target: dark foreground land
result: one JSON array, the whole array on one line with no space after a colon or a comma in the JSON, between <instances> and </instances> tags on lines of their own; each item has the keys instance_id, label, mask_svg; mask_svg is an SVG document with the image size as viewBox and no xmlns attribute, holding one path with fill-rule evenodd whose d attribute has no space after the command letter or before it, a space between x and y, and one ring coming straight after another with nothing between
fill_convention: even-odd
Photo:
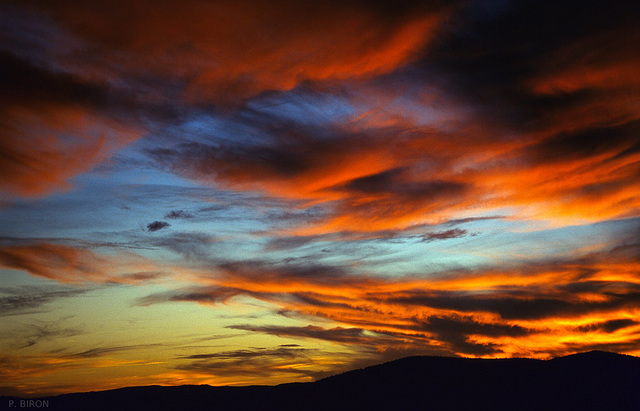
<instances>
[{"instance_id":1,"label":"dark foreground land","mask_svg":"<svg viewBox=\"0 0 640 411\"><path fill-rule=\"evenodd\" d=\"M593 351L544 361L527 359L486 360L436 357L411 357L342 374L311 383L284 384L276 386L224 387L197 386L162 387L158 386L134 387L107 391L71 394L35 399L0 397L0 409L95 410L309 410L397 410L401 409L420 410L640 410L640 358L610 353Z\"/></svg>"}]
</instances>

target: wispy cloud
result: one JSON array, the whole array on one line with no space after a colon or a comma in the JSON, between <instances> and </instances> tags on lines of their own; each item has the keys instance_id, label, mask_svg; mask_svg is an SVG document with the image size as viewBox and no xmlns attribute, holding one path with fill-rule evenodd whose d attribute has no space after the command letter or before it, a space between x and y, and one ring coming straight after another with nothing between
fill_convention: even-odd
<instances>
[{"instance_id":1,"label":"wispy cloud","mask_svg":"<svg viewBox=\"0 0 640 411\"><path fill-rule=\"evenodd\" d=\"M235 325L228 328L256 332L260 332L267 333L279 336L304 337L344 343L346 344L355 342L360 344L366 337L363 329L355 328L347 328L337 327L329 329L311 325L304 327L268 326Z\"/></svg>"},{"instance_id":2,"label":"wispy cloud","mask_svg":"<svg viewBox=\"0 0 640 411\"><path fill-rule=\"evenodd\" d=\"M437 240L443 240L462 237L467 235L469 231L462 229L456 228L454 229L427 233L422 236L423 240L427 242Z\"/></svg>"},{"instance_id":3,"label":"wispy cloud","mask_svg":"<svg viewBox=\"0 0 640 411\"><path fill-rule=\"evenodd\" d=\"M315 379L322 376L326 376L326 371L318 370L313 357L318 354L314 350L296 347L281 346L276 348L255 348L231 351L226 351L204 354L197 354L182 358L191 361L190 363L177 365L177 370L193 371L223 377L245 377L249 376L276 377L283 374L288 375L295 375Z\"/></svg>"},{"instance_id":4,"label":"wispy cloud","mask_svg":"<svg viewBox=\"0 0 640 411\"><path fill-rule=\"evenodd\" d=\"M79 351L66 350L57 354L61 358L71 359L78 358L91 358L104 356L125 351L142 349L146 349L157 346L159 344L131 344L133 345L111 346L101 346Z\"/></svg>"},{"instance_id":5,"label":"wispy cloud","mask_svg":"<svg viewBox=\"0 0 640 411\"><path fill-rule=\"evenodd\" d=\"M21 348L27 348L35 345L43 341L53 340L51 339L60 340L79 335L83 333L82 327L66 327L62 326L56 322L50 323L35 323L29 324L24 334L21 338L22 342Z\"/></svg>"},{"instance_id":6,"label":"wispy cloud","mask_svg":"<svg viewBox=\"0 0 640 411\"><path fill-rule=\"evenodd\" d=\"M171 219L189 219L194 217L194 215L184 211L185 210L173 210L166 214L164 218Z\"/></svg>"},{"instance_id":7,"label":"wispy cloud","mask_svg":"<svg viewBox=\"0 0 640 411\"><path fill-rule=\"evenodd\" d=\"M597 335L603 343L607 340L612 343L624 336L637 333L639 328L629 315L640 308L640 279L629 267L638 265L638 255L625 247L615 247L608 250L576 257L502 267L488 267L472 272L444 273L438 277L393 279L374 278L323 266L291 267L262 264L225 264L218 267L225 276L210 279L211 285L160 295L151 295L139 303L146 304L170 301L191 301L203 304L218 304L242 295L276 304L286 311L294 312L306 317L319 317L343 325L328 329L315 326L295 327L236 325L231 328L283 336L310 338L363 347L379 346L400 349L407 343L436 345L451 355L546 355L536 341L544 341L544 347L550 346L549 336L563 336L554 346L557 351L576 349L580 343L589 344L588 335ZM570 345L560 341L573 341Z\"/></svg>"},{"instance_id":8,"label":"wispy cloud","mask_svg":"<svg viewBox=\"0 0 640 411\"><path fill-rule=\"evenodd\" d=\"M130 274L138 272L151 272L154 267L152 263L140 256L124 252L120 253L118 259L108 255L97 254L89 249L46 242L36 242L22 245L16 245L0 246L0 266L25 271L32 275L64 283L86 283L90 282L99 283L118 283L134 281Z\"/></svg>"},{"instance_id":9,"label":"wispy cloud","mask_svg":"<svg viewBox=\"0 0 640 411\"><path fill-rule=\"evenodd\" d=\"M199 232L178 232L147 240L150 246L161 247L172 251L182 255L188 258L193 257L199 257L204 260L210 255L212 245L219 242L220 239L212 235Z\"/></svg>"},{"instance_id":10,"label":"wispy cloud","mask_svg":"<svg viewBox=\"0 0 640 411\"><path fill-rule=\"evenodd\" d=\"M4 287L0 289L0 306L2 313L0 316L13 315L24 313L40 312L41 310L45 310L47 304L61 298L68 298L85 293L86 289L75 288L37 287L33 286L28 288L10 288Z\"/></svg>"}]
</instances>

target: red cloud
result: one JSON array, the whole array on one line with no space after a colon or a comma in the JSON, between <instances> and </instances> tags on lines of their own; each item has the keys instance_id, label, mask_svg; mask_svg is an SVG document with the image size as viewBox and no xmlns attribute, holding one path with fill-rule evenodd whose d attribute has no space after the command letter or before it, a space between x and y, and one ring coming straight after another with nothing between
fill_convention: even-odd
<instances>
[{"instance_id":1,"label":"red cloud","mask_svg":"<svg viewBox=\"0 0 640 411\"><path fill-rule=\"evenodd\" d=\"M113 150L140 137L140 132L132 128L105 118L101 118L84 109L72 107L41 106L35 109L16 107L4 111L4 123L6 127L0 141L0 172L3 176L0 186L0 190L27 197L34 197L46 195L56 191L67 191L71 186L70 179L89 170L106 159Z\"/></svg>"},{"instance_id":2,"label":"red cloud","mask_svg":"<svg viewBox=\"0 0 640 411\"><path fill-rule=\"evenodd\" d=\"M104 283L110 282L127 283L140 283L162 276L158 271L151 271L155 266L140 256L127 253L122 253L116 258L106 255L99 255L87 249L43 242L37 244L0 247L0 267L25 271L32 275L64 283L83 283L87 282Z\"/></svg>"},{"instance_id":3,"label":"red cloud","mask_svg":"<svg viewBox=\"0 0 640 411\"><path fill-rule=\"evenodd\" d=\"M108 67L88 61L72 67L86 77L101 77L109 80L119 76L152 74L190 81L184 97L192 101L223 101L234 102L266 90L289 90L306 81L337 80L388 73L409 61L425 46L444 15L445 11L417 8L389 13L365 7L355 2L324 2L320 3L231 1L205 2L189 0L180 3L179 7L170 2L160 2L150 7L139 3L121 2L115 4L58 2L49 13L80 38L99 47Z\"/></svg>"},{"instance_id":4,"label":"red cloud","mask_svg":"<svg viewBox=\"0 0 640 411\"><path fill-rule=\"evenodd\" d=\"M640 311L640 284L638 256L634 244L570 259L493 268L489 267L472 272L445 274L439 277L419 278L376 278L329 267L281 267L255 262L251 264L226 264L218 267L218 273L202 286L144 298L141 303L145 305L170 301L190 301L206 305L228 303L241 294L276 304L284 313L293 312L311 319L320 317L342 327L328 330L311 327L250 327L242 325L232 328L247 329L279 335L320 339L381 350L401 350L406 346L418 347L429 346L450 354L485 356L547 356L597 348L604 349L640 339L640 325L633 320ZM639 353L640 346L636 343L626 345L624 352Z\"/></svg>"}]
</instances>

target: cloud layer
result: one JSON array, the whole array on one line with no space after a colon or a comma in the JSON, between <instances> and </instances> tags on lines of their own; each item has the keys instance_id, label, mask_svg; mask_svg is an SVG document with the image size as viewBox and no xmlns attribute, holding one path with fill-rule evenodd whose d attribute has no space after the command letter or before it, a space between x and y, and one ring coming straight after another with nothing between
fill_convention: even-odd
<instances>
[{"instance_id":1,"label":"cloud layer","mask_svg":"<svg viewBox=\"0 0 640 411\"><path fill-rule=\"evenodd\" d=\"M634 319L640 307L640 279L637 274L639 259L637 243L579 257L506 267L489 267L473 272L445 273L431 278L384 279L365 276L328 266L277 266L256 262L249 264L223 264L217 268L223 275L210 280L210 285L146 297L139 302L144 305L174 301L190 301L207 305L222 304L242 295L276 304L282 311L308 318L319 317L347 326L328 329L311 325L302 327L236 325L231 328L281 336L317 339L366 348L374 346L383 351L390 349L401 351L417 346L428 346L450 355L501 355L547 357L551 354L590 349L619 349L619 343L637 337L638 327Z\"/></svg>"}]
</instances>

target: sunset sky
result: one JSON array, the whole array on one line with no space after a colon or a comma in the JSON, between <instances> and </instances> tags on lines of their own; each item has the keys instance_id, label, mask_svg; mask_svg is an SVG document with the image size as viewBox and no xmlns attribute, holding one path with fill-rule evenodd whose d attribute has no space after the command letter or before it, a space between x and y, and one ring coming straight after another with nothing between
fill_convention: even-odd
<instances>
[{"instance_id":1,"label":"sunset sky","mask_svg":"<svg viewBox=\"0 0 640 411\"><path fill-rule=\"evenodd\" d=\"M0 394L38 395L154 384L246 385L306 381L410 355L546 358L596 349L640 356L640 3L636 1L318 1L0 1Z\"/></svg>"}]
</instances>

